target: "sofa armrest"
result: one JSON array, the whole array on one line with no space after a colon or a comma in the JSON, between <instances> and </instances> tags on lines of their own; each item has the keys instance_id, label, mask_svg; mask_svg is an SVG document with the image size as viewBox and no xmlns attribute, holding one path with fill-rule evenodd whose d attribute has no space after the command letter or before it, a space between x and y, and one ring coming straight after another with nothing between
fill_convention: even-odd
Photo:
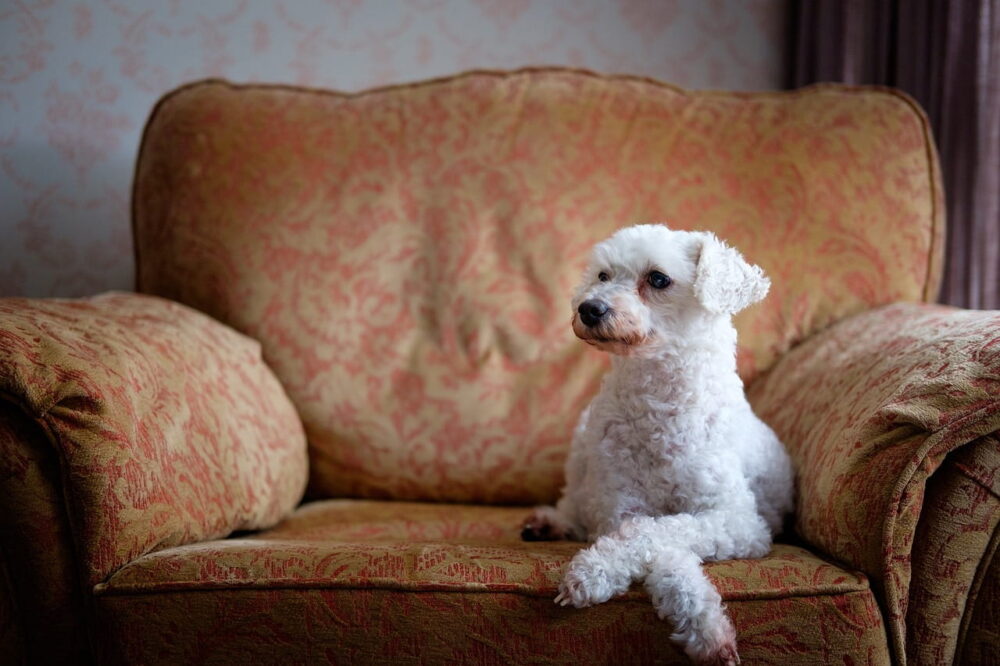
<instances>
[{"instance_id":1,"label":"sofa armrest","mask_svg":"<svg viewBox=\"0 0 1000 666\"><path fill-rule=\"evenodd\" d=\"M1000 535L1000 441L996 435L989 435L964 446L950 454L929 480L913 546L911 560L912 572L906 621L908 661L918 664L988 663L986 645L992 644L995 651L1000 630L1000 608L997 604L996 576L1000 561L996 556Z\"/></svg>"},{"instance_id":2,"label":"sofa armrest","mask_svg":"<svg viewBox=\"0 0 1000 666\"><path fill-rule=\"evenodd\" d=\"M43 431L16 406L0 399L0 554L7 585L8 635L1 639L0 664L76 664L90 661L85 617L87 605L61 490L59 459ZM16 646L16 653L7 652Z\"/></svg>"},{"instance_id":3,"label":"sofa armrest","mask_svg":"<svg viewBox=\"0 0 1000 666\"><path fill-rule=\"evenodd\" d=\"M920 304L899 304L867 312L836 324L788 353L747 391L758 414L771 425L785 443L796 465L798 494L796 527L801 537L832 556L868 574L883 602L897 662L905 663L907 610L911 578L911 560L918 523L928 512L924 504L926 485L950 454L976 442L991 441L990 435L1000 430L1000 314Z\"/></svg>"},{"instance_id":4,"label":"sofa armrest","mask_svg":"<svg viewBox=\"0 0 1000 666\"><path fill-rule=\"evenodd\" d=\"M258 343L187 307L158 298L115 292L82 301L0 299L0 400L15 406L40 433L34 442L5 437L0 483L13 486L31 477L34 452L22 450L42 442L54 453L56 491L63 505L81 586L87 591L129 561L155 550L229 535L232 531L268 527L292 510L301 498L307 475L305 438L300 420L276 378L262 360ZM17 489L23 495L33 493L32 488Z\"/></svg>"}]
</instances>

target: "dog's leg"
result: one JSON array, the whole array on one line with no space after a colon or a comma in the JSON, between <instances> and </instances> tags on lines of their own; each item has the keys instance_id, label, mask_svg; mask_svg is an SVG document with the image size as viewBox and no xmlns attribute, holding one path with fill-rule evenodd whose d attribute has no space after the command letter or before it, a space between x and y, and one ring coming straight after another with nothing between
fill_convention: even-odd
<instances>
[{"instance_id":1,"label":"dog's leg","mask_svg":"<svg viewBox=\"0 0 1000 666\"><path fill-rule=\"evenodd\" d=\"M734 630L722 607L721 597L702 572L701 561L763 556L770 550L771 534L763 519L753 511L734 511L730 509L707 511L697 514L680 514L657 517L639 517L626 519L618 530L599 539L590 547L579 552L570 563L561 585L557 602L582 607L605 601L627 590L632 581L644 579L659 615L673 622L677 637L690 657L701 663L738 664Z\"/></svg>"},{"instance_id":2,"label":"dog's leg","mask_svg":"<svg viewBox=\"0 0 1000 666\"><path fill-rule=\"evenodd\" d=\"M589 547L578 552L571 561L563 577L555 602L563 606L570 605L580 608L604 602L627 591L632 582L642 579L648 571L647 562L637 555L634 544L628 543L614 535L606 535L599 538Z\"/></svg>"},{"instance_id":3,"label":"dog's leg","mask_svg":"<svg viewBox=\"0 0 1000 666\"><path fill-rule=\"evenodd\" d=\"M770 550L772 541L770 529L761 516L752 510L715 509L693 514L685 513L662 516L652 518L643 516L626 519L614 534L617 538L635 544L635 557L641 557L643 549L657 550L671 546L690 549L703 561L764 557Z\"/></svg>"},{"instance_id":4,"label":"dog's leg","mask_svg":"<svg viewBox=\"0 0 1000 666\"><path fill-rule=\"evenodd\" d=\"M580 453L585 447L584 440L591 408L589 404L582 412L575 429L566 465L566 483L561 496L555 507L549 506L536 507L523 524L521 536L524 541L535 541L569 539L583 541L587 540L587 531L578 519L579 513L574 498L574 490L585 485L586 469L586 457Z\"/></svg>"},{"instance_id":5,"label":"dog's leg","mask_svg":"<svg viewBox=\"0 0 1000 666\"><path fill-rule=\"evenodd\" d=\"M689 657L699 664L723 664L730 666L739 663L735 631L723 608L721 596L702 571L701 563L706 560L718 560L742 557L763 557L771 548L771 532L763 519L754 511L735 511L731 510L708 511L698 514L683 514L628 521L620 531L625 540L636 544L635 556L640 559L647 548L653 552L645 582L659 616L670 620L676 629L672 638L683 646Z\"/></svg>"},{"instance_id":6,"label":"dog's leg","mask_svg":"<svg viewBox=\"0 0 1000 666\"><path fill-rule=\"evenodd\" d=\"M731 622L725 613L719 593L702 571L700 559L693 551L680 548L670 547L655 553L644 583L659 617L670 621L675 629L670 638L680 644L688 656L697 664L716 664L734 666L740 662L736 647L736 634Z\"/></svg>"},{"instance_id":7,"label":"dog's leg","mask_svg":"<svg viewBox=\"0 0 1000 666\"><path fill-rule=\"evenodd\" d=\"M757 513L715 510L696 514L678 514L658 517L640 516L626 519L618 530L597 539L595 543L575 555L568 566L557 600L564 605L570 604L583 608L604 601L627 590L633 581L644 579L649 574L655 554L670 547L690 551L700 561L765 556L770 549L771 536L766 524Z\"/></svg>"}]
</instances>

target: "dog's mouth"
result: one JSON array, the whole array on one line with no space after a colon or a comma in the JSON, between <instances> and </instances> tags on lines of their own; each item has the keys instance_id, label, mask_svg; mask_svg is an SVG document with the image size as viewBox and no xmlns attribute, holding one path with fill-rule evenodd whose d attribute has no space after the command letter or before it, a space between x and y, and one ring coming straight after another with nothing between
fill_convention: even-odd
<instances>
[{"instance_id":1,"label":"dog's mouth","mask_svg":"<svg viewBox=\"0 0 1000 666\"><path fill-rule=\"evenodd\" d=\"M647 342L649 334L644 334L630 327L625 327L612 322L593 327L588 327L581 322L579 317L575 313L572 320L572 327L575 335L580 339L590 345L607 352L622 355L629 355Z\"/></svg>"}]
</instances>

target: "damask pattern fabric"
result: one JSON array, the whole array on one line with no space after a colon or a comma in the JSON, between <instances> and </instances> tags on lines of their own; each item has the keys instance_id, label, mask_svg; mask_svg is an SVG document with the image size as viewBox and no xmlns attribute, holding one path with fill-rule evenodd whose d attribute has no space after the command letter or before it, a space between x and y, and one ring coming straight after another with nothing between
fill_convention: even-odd
<instances>
[{"instance_id":1,"label":"damask pattern fabric","mask_svg":"<svg viewBox=\"0 0 1000 666\"><path fill-rule=\"evenodd\" d=\"M239 587L387 587L413 589L498 590L555 596L565 563L583 545L578 542L523 542L520 537L520 526L527 508L361 500L328 500L309 503L271 530L245 537L205 542L159 551L140 558L113 575L98 593L119 593L171 589L203 589ZM867 578L826 563L799 547L779 546L769 558L711 564L710 574L728 598L770 598L775 596L821 594L867 589ZM637 588L635 596L645 598Z\"/></svg>"},{"instance_id":2,"label":"damask pattern fabric","mask_svg":"<svg viewBox=\"0 0 1000 666\"><path fill-rule=\"evenodd\" d=\"M712 229L766 269L775 284L770 298L740 316L740 368L757 410L785 438L800 470L798 527L804 545L778 544L767 558L707 565L736 625L745 663L882 664L959 654L974 660L995 638L995 537L996 463L986 455L1000 425L1000 315L903 304L850 316L893 301L932 300L938 280L942 225L938 176L926 121L909 99L887 91L827 86L783 94L690 93L650 81L550 70L479 74L352 95L289 88L202 83L169 96L156 110L143 145L134 192L140 289L191 304L210 316L156 298L119 294L82 301L0 301L0 440L8 500L30 507L17 521L56 525L34 549L8 550L10 519L0 519L0 593L4 569L19 606L0 605L0 637L17 633L6 617L26 614L23 571L53 572L17 648L36 655L39 622L84 616L44 608L85 589L91 640L105 662L232 663L237 661L644 662L683 663L641 589L582 612L552 605L561 570L580 544L521 542L517 532L524 508L370 500L321 500L292 511L306 482L306 425L312 495L514 503L553 499L576 414L595 389L608 361L571 337L567 300L589 245L624 223L661 219L676 227Z\"/></svg>"},{"instance_id":3,"label":"damask pattern fabric","mask_svg":"<svg viewBox=\"0 0 1000 666\"><path fill-rule=\"evenodd\" d=\"M797 532L818 549L867 573L882 595L897 656L905 653L905 623L910 584L913 541L924 504L925 484L950 452L1000 430L1000 312L964 311L942 306L898 304L846 319L786 354L768 375L750 387L749 396L758 414L773 427L789 449L798 473Z\"/></svg>"},{"instance_id":4,"label":"damask pattern fabric","mask_svg":"<svg viewBox=\"0 0 1000 666\"><path fill-rule=\"evenodd\" d=\"M205 83L183 89L160 103L147 129L137 170L135 220L140 290L185 302L260 340L269 363L288 389L309 433L312 495L495 502L540 502L556 497L573 422L595 389L608 360L572 338L568 299L590 246L621 226L645 220L714 231L771 274L773 288L767 300L739 317L741 375L750 381L796 343L844 316L895 301L933 300L938 281L942 226L938 175L926 119L909 99L888 91L827 86L782 94L692 93L643 79L605 77L567 70L528 70L515 73L481 73L350 96L302 89Z\"/></svg>"},{"instance_id":5,"label":"damask pattern fabric","mask_svg":"<svg viewBox=\"0 0 1000 666\"><path fill-rule=\"evenodd\" d=\"M17 635L17 640L11 643L0 641L0 646L19 647L24 650L24 659L7 658L0 652L0 663L40 663L67 664L85 661L89 650L84 617L88 602L80 576L80 564L75 556L74 540L63 492L59 456L42 430L15 405L0 399L0 558L8 578L11 595L9 601L17 607L11 628Z\"/></svg>"},{"instance_id":6,"label":"damask pattern fabric","mask_svg":"<svg viewBox=\"0 0 1000 666\"><path fill-rule=\"evenodd\" d=\"M110 294L80 301L0 299L0 398L14 405L43 429L61 464L62 497L68 510L85 584L95 585L126 563L152 550L224 536L235 530L264 528L277 522L299 502L305 482L307 461L302 425L279 383L262 361L258 344L201 314L162 299L132 294Z\"/></svg>"},{"instance_id":7,"label":"damask pattern fabric","mask_svg":"<svg viewBox=\"0 0 1000 666\"><path fill-rule=\"evenodd\" d=\"M913 543L912 572L906 619L908 661L917 664L948 664L954 661L962 623L969 622L979 603L988 600L976 598L977 584L990 560L990 543L1000 523L1000 440L995 436L988 436L964 447L949 457L929 481L921 515Z\"/></svg>"},{"instance_id":8,"label":"damask pattern fabric","mask_svg":"<svg viewBox=\"0 0 1000 666\"><path fill-rule=\"evenodd\" d=\"M241 659L367 663L407 660L423 663L624 663L688 663L669 643L669 626L658 620L646 595L639 587L620 598L588 610L563 609L552 603L563 566L582 544L565 542L522 542L518 534L524 508L334 500L308 504L273 529L252 536L167 549L137 559L96 590L101 620L109 627L103 646L111 661L228 663ZM807 653L819 663L841 663L848 654L858 663L888 664L884 627L866 578L824 561L795 545L777 545L768 558L714 563L705 568L722 593L740 634L740 652L748 663L783 663Z\"/></svg>"},{"instance_id":9,"label":"damask pattern fabric","mask_svg":"<svg viewBox=\"0 0 1000 666\"><path fill-rule=\"evenodd\" d=\"M994 534L987 556L982 563L974 590L976 602L964 619L959 638L960 646L960 665L990 664L996 660L997 648L1000 643L1000 555L1000 531Z\"/></svg>"},{"instance_id":10,"label":"damask pattern fabric","mask_svg":"<svg viewBox=\"0 0 1000 666\"><path fill-rule=\"evenodd\" d=\"M988 664L997 657L997 647L1000 643L1000 530L996 526L998 517L995 512L990 521L994 527L977 567L968 595L958 632L958 664ZM991 436L990 447L979 447L969 455L961 455L955 464L965 477L975 482L979 488L988 490L992 495L994 509L1000 501L1000 466L996 463L1000 454L1000 436ZM963 528L970 524L974 524L974 520L967 520L959 524Z\"/></svg>"},{"instance_id":11,"label":"damask pattern fabric","mask_svg":"<svg viewBox=\"0 0 1000 666\"><path fill-rule=\"evenodd\" d=\"M506 592L472 593L378 589L244 589L206 592L169 592L101 597L97 600L98 618L107 629L100 646L103 663L212 664L256 663L409 664L475 664L505 666L512 664L690 664L669 641L669 629L656 617L647 599L620 599L578 612L557 608L550 599ZM847 664L878 666L890 664L877 605L870 591L834 595L728 602L727 610L740 635L740 653L745 664L784 666L797 662L833 666Z\"/></svg>"}]
</instances>

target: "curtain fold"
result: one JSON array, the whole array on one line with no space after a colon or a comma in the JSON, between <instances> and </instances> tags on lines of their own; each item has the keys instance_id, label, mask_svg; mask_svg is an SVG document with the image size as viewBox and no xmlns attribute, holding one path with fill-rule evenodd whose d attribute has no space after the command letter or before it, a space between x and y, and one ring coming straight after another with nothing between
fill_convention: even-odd
<instances>
[{"instance_id":1,"label":"curtain fold","mask_svg":"<svg viewBox=\"0 0 1000 666\"><path fill-rule=\"evenodd\" d=\"M947 238L944 273L939 301L963 307L1000 309L1000 0L792 0L791 47L789 85L795 87L821 81L888 85L902 89L914 97L929 114L941 158L947 210Z\"/></svg>"}]
</instances>

